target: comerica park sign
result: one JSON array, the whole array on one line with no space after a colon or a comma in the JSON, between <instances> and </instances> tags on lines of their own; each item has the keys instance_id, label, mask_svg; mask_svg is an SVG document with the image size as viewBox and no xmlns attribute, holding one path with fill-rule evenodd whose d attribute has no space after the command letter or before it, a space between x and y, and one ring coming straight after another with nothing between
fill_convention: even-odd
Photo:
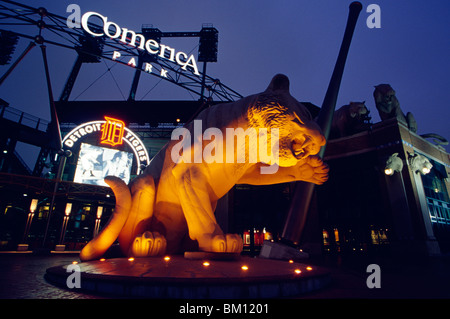
<instances>
[{"instance_id":1,"label":"comerica park sign","mask_svg":"<svg viewBox=\"0 0 450 319\"><path fill-rule=\"evenodd\" d=\"M167 45L159 43L154 39L147 39L141 34L127 28L121 28L118 24L108 20L108 18L99 13L90 11L83 14L81 18L81 27L89 34L95 37L101 37L106 36L112 39L117 39L121 42L133 47L137 47L138 49L147 51L148 53L170 61L176 63L181 66L181 69L186 71L188 68L196 75L200 75L198 69L196 61L193 55L189 55L181 51L177 51ZM95 17L102 21L103 28L99 30L90 27L89 23L91 19L95 19ZM143 67L144 71L151 73L152 69L152 65L149 63L145 63ZM134 57L131 57L127 64L136 68L136 62ZM121 55L119 51L114 51L113 56L113 60L116 60ZM166 76L166 72L161 72L161 76Z\"/></svg>"}]
</instances>

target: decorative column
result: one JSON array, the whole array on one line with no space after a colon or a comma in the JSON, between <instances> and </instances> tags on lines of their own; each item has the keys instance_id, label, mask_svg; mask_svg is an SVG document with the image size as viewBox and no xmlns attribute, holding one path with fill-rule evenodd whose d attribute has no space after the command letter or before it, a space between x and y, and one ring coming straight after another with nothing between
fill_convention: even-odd
<instances>
[{"instance_id":1,"label":"decorative column","mask_svg":"<svg viewBox=\"0 0 450 319\"><path fill-rule=\"evenodd\" d=\"M56 250L63 250L65 249L65 245L63 244L67 226L70 216L72 207L72 203L67 203L66 206L65 211L65 215L63 221L59 242L59 245L56 246Z\"/></svg>"},{"instance_id":2,"label":"decorative column","mask_svg":"<svg viewBox=\"0 0 450 319\"><path fill-rule=\"evenodd\" d=\"M97 211L95 225L93 234L93 238L96 237L99 232L101 218L103 210L103 208L102 206L98 206Z\"/></svg>"},{"instance_id":3,"label":"decorative column","mask_svg":"<svg viewBox=\"0 0 450 319\"><path fill-rule=\"evenodd\" d=\"M434 233L431 221L423 183L421 176L430 173L433 166L427 158L420 154L417 153L413 154L409 154L408 163L411 169L416 190L417 198L416 200L418 213L422 215L418 218L421 220L422 234L417 234L423 242L422 246L425 254L429 256L436 256L441 254L440 248Z\"/></svg>"},{"instance_id":4,"label":"decorative column","mask_svg":"<svg viewBox=\"0 0 450 319\"><path fill-rule=\"evenodd\" d=\"M28 235L34 215L36 209L38 204L38 199L32 199L30 206L30 212L28 213L27 220L22 240L22 244L19 244L17 248L18 251L23 251L28 250L28 244L26 244L27 239Z\"/></svg>"}]
</instances>

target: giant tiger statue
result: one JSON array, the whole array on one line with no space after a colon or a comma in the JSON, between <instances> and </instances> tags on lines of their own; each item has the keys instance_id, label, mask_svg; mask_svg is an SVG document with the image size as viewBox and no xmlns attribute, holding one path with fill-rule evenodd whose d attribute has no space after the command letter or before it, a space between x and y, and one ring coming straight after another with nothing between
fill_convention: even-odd
<instances>
[{"instance_id":1,"label":"giant tiger statue","mask_svg":"<svg viewBox=\"0 0 450 319\"><path fill-rule=\"evenodd\" d=\"M245 161L228 162L224 161L212 161L205 158L201 161L173 161L173 152L180 142L176 140L172 140L162 148L142 174L133 180L128 186L118 178L108 176L105 180L112 189L116 198L116 208L110 220L100 233L85 246L80 254L80 259L84 261L100 258L117 239L123 254L136 257L155 256L167 253L176 253L195 249L208 252L229 253L238 253L242 251L243 245L241 237L236 234L224 234L215 218L214 213L217 201L223 196L236 184L267 185L301 180L317 184L323 184L328 178L328 168L316 154L325 143L325 139L319 127L313 120L308 110L289 93L289 79L283 75L276 75L264 92L247 97L235 102L213 106L201 112L196 119L202 123L202 134L208 128L220 129L225 140L229 132L226 128L243 128L234 132L238 141L250 127L259 132L255 135L260 139L264 130L278 128L278 156L272 158L275 162L269 163L258 156L254 163L248 160L260 144L258 140L251 140L243 136L248 143L234 145L233 155L245 150ZM195 147L199 147L203 150L215 143L213 138L200 140L194 135L189 147L180 150L188 153ZM269 167L269 164L276 167L273 174L262 174L260 169ZM185 128L194 134L194 123L187 123Z\"/></svg>"}]
</instances>

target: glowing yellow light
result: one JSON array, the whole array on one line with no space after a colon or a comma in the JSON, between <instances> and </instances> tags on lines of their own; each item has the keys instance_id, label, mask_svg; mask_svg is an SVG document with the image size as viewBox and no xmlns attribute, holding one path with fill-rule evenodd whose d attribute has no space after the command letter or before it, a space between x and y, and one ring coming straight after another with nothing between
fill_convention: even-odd
<instances>
[{"instance_id":1,"label":"glowing yellow light","mask_svg":"<svg viewBox=\"0 0 450 319\"><path fill-rule=\"evenodd\" d=\"M300 269L296 269L293 271L297 274L300 274L301 272L301 270Z\"/></svg>"},{"instance_id":2,"label":"glowing yellow light","mask_svg":"<svg viewBox=\"0 0 450 319\"><path fill-rule=\"evenodd\" d=\"M430 172L431 170L429 168L425 167L421 169L423 170L421 171L425 174L431 173Z\"/></svg>"},{"instance_id":3,"label":"glowing yellow light","mask_svg":"<svg viewBox=\"0 0 450 319\"><path fill-rule=\"evenodd\" d=\"M247 271L249 269L248 266L244 265L241 267L242 270Z\"/></svg>"},{"instance_id":4,"label":"glowing yellow light","mask_svg":"<svg viewBox=\"0 0 450 319\"><path fill-rule=\"evenodd\" d=\"M309 266L308 267L307 265L306 270L311 271L313 268Z\"/></svg>"},{"instance_id":5,"label":"glowing yellow light","mask_svg":"<svg viewBox=\"0 0 450 319\"><path fill-rule=\"evenodd\" d=\"M203 262L203 266L207 267L211 265L210 264L208 261L204 261L206 262Z\"/></svg>"},{"instance_id":6,"label":"glowing yellow light","mask_svg":"<svg viewBox=\"0 0 450 319\"><path fill-rule=\"evenodd\" d=\"M165 256L164 259L166 261L170 261L170 256Z\"/></svg>"},{"instance_id":7,"label":"glowing yellow light","mask_svg":"<svg viewBox=\"0 0 450 319\"><path fill-rule=\"evenodd\" d=\"M96 215L97 219L100 219L102 215L103 211L103 207L102 206L98 206Z\"/></svg>"},{"instance_id":8,"label":"glowing yellow light","mask_svg":"<svg viewBox=\"0 0 450 319\"><path fill-rule=\"evenodd\" d=\"M72 207L72 203L67 203L66 206L65 211L65 215L68 216L70 215Z\"/></svg>"},{"instance_id":9,"label":"glowing yellow light","mask_svg":"<svg viewBox=\"0 0 450 319\"><path fill-rule=\"evenodd\" d=\"M134 257L130 257L131 258L127 258L129 259L127 260L131 262L135 260Z\"/></svg>"},{"instance_id":10,"label":"glowing yellow light","mask_svg":"<svg viewBox=\"0 0 450 319\"><path fill-rule=\"evenodd\" d=\"M394 172L393 169L389 168L388 169L384 169L386 170L384 171L386 175L393 175Z\"/></svg>"},{"instance_id":11,"label":"glowing yellow light","mask_svg":"<svg viewBox=\"0 0 450 319\"><path fill-rule=\"evenodd\" d=\"M79 263L77 261L73 261L73 262L71 263L75 265Z\"/></svg>"},{"instance_id":12,"label":"glowing yellow light","mask_svg":"<svg viewBox=\"0 0 450 319\"><path fill-rule=\"evenodd\" d=\"M107 259L104 258L101 258L99 261L103 262Z\"/></svg>"},{"instance_id":13,"label":"glowing yellow light","mask_svg":"<svg viewBox=\"0 0 450 319\"><path fill-rule=\"evenodd\" d=\"M294 261L293 260L289 260L289 263L294 263Z\"/></svg>"},{"instance_id":14,"label":"glowing yellow light","mask_svg":"<svg viewBox=\"0 0 450 319\"><path fill-rule=\"evenodd\" d=\"M179 123L180 121L179 117L178 119L177 117L176 122Z\"/></svg>"},{"instance_id":15,"label":"glowing yellow light","mask_svg":"<svg viewBox=\"0 0 450 319\"><path fill-rule=\"evenodd\" d=\"M38 199L32 199L30 206L30 212L34 213L37 207L38 203Z\"/></svg>"}]
</instances>

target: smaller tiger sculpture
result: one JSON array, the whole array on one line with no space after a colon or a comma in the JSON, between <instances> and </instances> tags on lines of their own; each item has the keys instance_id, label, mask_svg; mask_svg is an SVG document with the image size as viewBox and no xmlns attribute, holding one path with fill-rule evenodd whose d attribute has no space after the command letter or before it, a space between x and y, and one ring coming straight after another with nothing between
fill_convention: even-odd
<instances>
[{"instance_id":1,"label":"smaller tiger sculpture","mask_svg":"<svg viewBox=\"0 0 450 319\"><path fill-rule=\"evenodd\" d=\"M409 153L408 151L409 158L408 160L412 170L416 173L423 175L429 174L433 166L430 161L429 159L422 155L417 153Z\"/></svg>"},{"instance_id":2,"label":"smaller tiger sculpture","mask_svg":"<svg viewBox=\"0 0 450 319\"><path fill-rule=\"evenodd\" d=\"M395 90L388 84L380 84L375 87L373 95L375 100L376 107L379 113L380 117L382 121L392 118L397 118L398 121L406 125L411 132L417 132L417 124L413 114L409 112L405 115L400 108L400 104L396 96Z\"/></svg>"},{"instance_id":3,"label":"smaller tiger sculpture","mask_svg":"<svg viewBox=\"0 0 450 319\"><path fill-rule=\"evenodd\" d=\"M398 153L394 153L386 160L385 173L387 175L392 175L396 172L400 172L399 173L403 170L403 162L401 158Z\"/></svg>"},{"instance_id":4,"label":"smaller tiger sculpture","mask_svg":"<svg viewBox=\"0 0 450 319\"><path fill-rule=\"evenodd\" d=\"M370 125L370 112L365 105L365 101L361 102L351 102L347 105L342 106L342 107L335 111L332 122L330 132L330 139L338 138L355 134L362 131L369 129Z\"/></svg>"}]
</instances>

